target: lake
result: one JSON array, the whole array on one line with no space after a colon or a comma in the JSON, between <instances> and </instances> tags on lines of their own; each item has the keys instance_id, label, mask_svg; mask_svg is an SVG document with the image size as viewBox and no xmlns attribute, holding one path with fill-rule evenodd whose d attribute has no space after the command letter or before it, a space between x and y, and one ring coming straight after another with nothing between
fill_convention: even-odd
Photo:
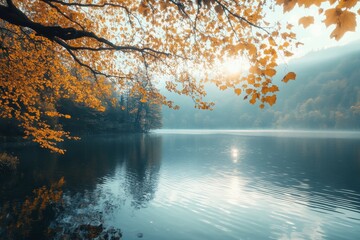
<instances>
[{"instance_id":1,"label":"lake","mask_svg":"<svg viewBox=\"0 0 360 240\"><path fill-rule=\"evenodd\" d=\"M264 131L206 130L160 130L145 134L86 136L80 141L65 142L62 146L68 150L65 155L51 154L33 144L10 143L3 145L1 149L16 153L21 160L18 172L0 180L0 206L10 202L21 204L35 189L64 177L66 183L63 187L65 207L53 220L59 225L103 222L104 227L121 228L124 239L184 240L255 239L357 239L360 235L360 132Z\"/></svg>"}]
</instances>

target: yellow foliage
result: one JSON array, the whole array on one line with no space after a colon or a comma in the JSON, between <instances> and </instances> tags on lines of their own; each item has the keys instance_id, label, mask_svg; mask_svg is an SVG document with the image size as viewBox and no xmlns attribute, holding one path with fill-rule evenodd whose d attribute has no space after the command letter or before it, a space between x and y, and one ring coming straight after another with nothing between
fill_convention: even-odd
<instances>
[{"instance_id":1,"label":"yellow foliage","mask_svg":"<svg viewBox=\"0 0 360 240\"><path fill-rule=\"evenodd\" d=\"M340 0L339 5L337 5L341 8L351 8L355 6L358 2L358 0Z\"/></svg>"},{"instance_id":2,"label":"yellow foliage","mask_svg":"<svg viewBox=\"0 0 360 240\"><path fill-rule=\"evenodd\" d=\"M355 31L356 23L356 18L355 13L352 9L356 6L359 1L357 0L294 0L276 0L277 4L282 5L284 12L290 11L297 5L300 7L308 8L311 7L317 7L319 15L324 15L325 19L324 22L326 26L336 25L336 27L330 36L338 40L342 38L346 32L351 31ZM311 16L304 16L299 19L299 25L303 25L304 28L314 23L314 18ZM360 10L358 10L358 14L360 14Z\"/></svg>"},{"instance_id":3,"label":"yellow foliage","mask_svg":"<svg viewBox=\"0 0 360 240\"><path fill-rule=\"evenodd\" d=\"M249 102L253 104L261 98L260 108L266 103L273 106L277 98L266 94L278 92L278 88L272 84L272 79L277 73L275 69L281 61L283 56L290 57L294 48L300 46L290 24L271 24L266 20L267 5L257 0L249 0L241 2L224 0L224 1L161 1L127 0L65 1L21 0L9 0L0 4L0 118L16 119L24 130L25 137L30 138L45 148L61 153L65 151L57 147L57 143L72 137L55 123L57 118L71 118L67 113L58 112L56 104L61 99L70 99L100 111L104 111L113 88L120 92L128 91L134 95L138 95L142 102L148 101L166 105L172 108L179 108L174 103L161 94L152 92L145 86L156 86L158 79L167 79L164 85L168 91L189 96L193 99L198 109L211 109L213 104L203 100L206 94L204 83L214 83L221 91L231 87L236 95L243 93L252 94ZM338 41L347 31L355 31L356 19L354 7L358 1L354 0L276 0L276 4L282 6L284 11L290 11L296 6L307 8L314 7L325 19L323 24L336 27L330 35ZM245 57L251 67L234 76L225 76L217 67L224 58L240 59ZM303 16L298 23L306 27L315 22L312 16ZM146 77L146 84L142 85L136 81L136 75L143 72ZM295 79L296 75L290 72L281 80L287 82Z\"/></svg>"},{"instance_id":4,"label":"yellow foliage","mask_svg":"<svg viewBox=\"0 0 360 240\"><path fill-rule=\"evenodd\" d=\"M0 117L5 118L16 119L20 124L23 129L26 138L30 138L44 148L60 153L64 153L64 150L57 147L55 143L63 141L64 138L73 139L68 132L63 131L59 125L54 124L56 118L62 117L68 119L72 116L58 112L56 108L56 103L59 99L66 98L71 98L78 102L83 102L89 107L100 110L103 108L102 98L110 94L109 88L105 82L95 82L87 70L75 69L76 65L63 64L64 61L72 62L68 56L57 53L55 44L39 36L34 36L30 37L26 35L18 28L8 24L3 25L17 34L1 34L0 38L4 48L12 49L6 52L0 49L0 70L0 89L2 89L2 96L0 100ZM36 43L41 40L41 45Z\"/></svg>"},{"instance_id":5,"label":"yellow foliage","mask_svg":"<svg viewBox=\"0 0 360 240\"><path fill-rule=\"evenodd\" d=\"M238 95L240 95L242 91L240 90L242 89L236 88L238 89L234 89L234 92Z\"/></svg>"},{"instance_id":6,"label":"yellow foliage","mask_svg":"<svg viewBox=\"0 0 360 240\"><path fill-rule=\"evenodd\" d=\"M339 9L330 9L325 12L326 16L325 23L328 26L336 23L336 27L331 34L331 37L336 38L334 39L339 40L346 32L351 31L355 31L356 27L356 17L355 13L348 11L347 10L343 11Z\"/></svg>"},{"instance_id":7,"label":"yellow foliage","mask_svg":"<svg viewBox=\"0 0 360 240\"><path fill-rule=\"evenodd\" d=\"M264 74L270 77L272 77L276 74L276 70L274 69L266 69L265 71L264 69Z\"/></svg>"},{"instance_id":8,"label":"yellow foliage","mask_svg":"<svg viewBox=\"0 0 360 240\"><path fill-rule=\"evenodd\" d=\"M15 239L12 237L17 236L17 238L25 239L29 239L29 235L32 228L37 224L41 223L46 217L46 212L56 205L61 205L63 202L63 192L62 188L65 183L64 176L60 180L52 184L48 187L44 186L33 190L33 196L27 196L21 204L18 202L4 204L2 211L3 210L0 214L0 220L5 219L11 216L11 220L6 222L6 230L8 234L8 239Z\"/></svg>"},{"instance_id":9,"label":"yellow foliage","mask_svg":"<svg viewBox=\"0 0 360 240\"><path fill-rule=\"evenodd\" d=\"M296 76L297 75L293 72L290 72L286 74L282 80L282 81L286 83L290 80L295 80Z\"/></svg>"},{"instance_id":10,"label":"yellow foliage","mask_svg":"<svg viewBox=\"0 0 360 240\"><path fill-rule=\"evenodd\" d=\"M294 0L276 0L276 3L279 5L283 5L283 8L284 12L287 12L292 10L295 6L297 2Z\"/></svg>"},{"instance_id":11,"label":"yellow foliage","mask_svg":"<svg viewBox=\"0 0 360 240\"><path fill-rule=\"evenodd\" d=\"M226 90L227 88L227 86L225 85L223 85L218 88L221 90Z\"/></svg>"},{"instance_id":12,"label":"yellow foliage","mask_svg":"<svg viewBox=\"0 0 360 240\"><path fill-rule=\"evenodd\" d=\"M265 96L264 98L264 102L266 102L271 106L275 104L276 103L276 99L277 99L276 95L272 95L270 96Z\"/></svg>"},{"instance_id":13,"label":"yellow foliage","mask_svg":"<svg viewBox=\"0 0 360 240\"><path fill-rule=\"evenodd\" d=\"M306 28L312 24L314 23L314 17L310 16L306 16L299 19L299 25L303 25L304 28Z\"/></svg>"},{"instance_id":14,"label":"yellow foliage","mask_svg":"<svg viewBox=\"0 0 360 240\"><path fill-rule=\"evenodd\" d=\"M218 6L215 6L214 10L215 8L215 10L218 14L222 14L223 13L223 9L220 5L216 5Z\"/></svg>"}]
</instances>

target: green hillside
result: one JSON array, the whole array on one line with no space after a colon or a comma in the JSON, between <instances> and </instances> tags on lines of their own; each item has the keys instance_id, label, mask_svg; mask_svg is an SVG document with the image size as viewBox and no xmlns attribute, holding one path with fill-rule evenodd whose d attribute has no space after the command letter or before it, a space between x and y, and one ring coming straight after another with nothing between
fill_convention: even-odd
<instances>
[{"instance_id":1,"label":"green hillside","mask_svg":"<svg viewBox=\"0 0 360 240\"><path fill-rule=\"evenodd\" d=\"M278 82L280 91L277 96L277 102L275 106L266 108L262 110L255 106L246 103L242 100L243 96L238 97L230 91L221 92L211 88L209 90L209 99L214 100L216 104L215 111L206 111L194 109L192 101L181 96L171 96L182 108L177 111L164 108L163 113L163 128L225 128L229 129L262 128L327 129L360 129L360 45L359 42L346 46L328 49L312 53L300 59L292 61L286 66L279 67L279 72L293 71L297 72L297 80L286 84Z\"/></svg>"}]
</instances>

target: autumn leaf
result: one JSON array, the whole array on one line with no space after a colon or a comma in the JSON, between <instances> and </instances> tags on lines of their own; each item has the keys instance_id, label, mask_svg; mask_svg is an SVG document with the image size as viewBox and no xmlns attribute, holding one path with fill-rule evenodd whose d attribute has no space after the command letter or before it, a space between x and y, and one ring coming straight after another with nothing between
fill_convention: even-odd
<instances>
[{"instance_id":1,"label":"autumn leaf","mask_svg":"<svg viewBox=\"0 0 360 240\"><path fill-rule=\"evenodd\" d=\"M246 93L249 94L251 94L253 91L253 89L246 89Z\"/></svg>"},{"instance_id":2,"label":"autumn leaf","mask_svg":"<svg viewBox=\"0 0 360 240\"><path fill-rule=\"evenodd\" d=\"M219 87L220 91L221 89L222 91L227 89L227 86L225 85L223 85Z\"/></svg>"},{"instance_id":3,"label":"autumn leaf","mask_svg":"<svg viewBox=\"0 0 360 240\"><path fill-rule=\"evenodd\" d=\"M265 96L264 98L264 102L266 102L271 106L275 104L276 103L276 99L277 99L276 95L272 95L270 96Z\"/></svg>"},{"instance_id":4,"label":"autumn leaf","mask_svg":"<svg viewBox=\"0 0 360 240\"><path fill-rule=\"evenodd\" d=\"M268 40L271 46L276 46L277 45L275 41L271 36Z\"/></svg>"},{"instance_id":5,"label":"autumn leaf","mask_svg":"<svg viewBox=\"0 0 360 240\"><path fill-rule=\"evenodd\" d=\"M310 16L307 16L300 18L298 22L300 24L298 25L303 25L304 28L306 28L312 24L314 23L314 17Z\"/></svg>"},{"instance_id":6,"label":"autumn leaf","mask_svg":"<svg viewBox=\"0 0 360 240\"><path fill-rule=\"evenodd\" d=\"M297 75L293 72L290 72L286 74L282 80L282 81L286 83L290 80L295 80L296 76Z\"/></svg>"},{"instance_id":7,"label":"autumn leaf","mask_svg":"<svg viewBox=\"0 0 360 240\"><path fill-rule=\"evenodd\" d=\"M283 11L286 12L290 11L294 8L296 4L296 0L276 0L276 3L279 5L283 5Z\"/></svg>"},{"instance_id":8,"label":"autumn leaf","mask_svg":"<svg viewBox=\"0 0 360 240\"><path fill-rule=\"evenodd\" d=\"M302 6L306 8L308 8L312 6L313 5L315 5L319 7L324 1L327 1L325 0L297 0L298 5L302 7Z\"/></svg>"},{"instance_id":9,"label":"autumn leaf","mask_svg":"<svg viewBox=\"0 0 360 240\"><path fill-rule=\"evenodd\" d=\"M269 89L268 87L269 91L270 92L275 92L279 91L279 88L275 85L271 86Z\"/></svg>"},{"instance_id":10,"label":"autumn leaf","mask_svg":"<svg viewBox=\"0 0 360 240\"><path fill-rule=\"evenodd\" d=\"M284 51L284 55L287 57L289 57L293 56L293 53L288 51Z\"/></svg>"},{"instance_id":11,"label":"autumn leaf","mask_svg":"<svg viewBox=\"0 0 360 240\"><path fill-rule=\"evenodd\" d=\"M276 74L276 70L274 69L266 69L265 71L264 69L264 74L270 77L272 77Z\"/></svg>"},{"instance_id":12,"label":"autumn leaf","mask_svg":"<svg viewBox=\"0 0 360 240\"><path fill-rule=\"evenodd\" d=\"M349 8L347 9L354 7L358 2L358 0L340 0L340 3L338 5L339 8Z\"/></svg>"},{"instance_id":13,"label":"autumn leaf","mask_svg":"<svg viewBox=\"0 0 360 240\"><path fill-rule=\"evenodd\" d=\"M294 27L293 26L292 24L287 24L286 28L288 29L286 30L290 30Z\"/></svg>"},{"instance_id":14,"label":"autumn leaf","mask_svg":"<svg viewBox=\"0 0 360 240\"><path fill-rule=\"evenodd\" d=\"M333 24L337 24L338 18L341 13L341 10L339 9L331 8L333 9L329 9L325 11L325 14L326 18L323 22L325 23L326 27L327 27Z\"/></svg>"},{"instance_id":15,"label":"autumn leaf","mask_svg":"<svg viewBox=\"0 0 360 240\"><path fill-rule=\"evenodd\" d=\"M234 92L239 96L241 93L242 92L241 89L237 88L233 90L235 91Z\"/></svg>"},{"instance_id":16,"label":"autumn leaf","mask_svg":"<svg viewBox=\"0 0 360 240\"><path fill-rule=\"evenodd\" d=\"M223 13L223 9L221 5L217 5L216 7L215 5L215 10L218 14L222 14Z\"/></svg>"},{"instance_id":17,"label":"autumn leaf","mask_svg":"<svg viewBox=\"0 0 360 240\"><path fill-rule=\"evenodd\" d=\"M338 11L336 12L341 14L336 18L338 19L336 25L336 27L331 34L331 37L335 38L337 41L341 39L347 31L355 31L356 27L356 17L355 13L346 10L341 12Z\"/></svg>"}]
</instances>

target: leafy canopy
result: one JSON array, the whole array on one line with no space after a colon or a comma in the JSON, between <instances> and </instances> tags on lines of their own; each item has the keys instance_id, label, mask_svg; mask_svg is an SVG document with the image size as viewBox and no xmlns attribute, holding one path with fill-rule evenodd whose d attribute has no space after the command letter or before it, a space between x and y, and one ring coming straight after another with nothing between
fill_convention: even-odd
<instances>
[{"instance_id":1,"label":"leafy canopy","mask_svg":"<svg viewBox=\"0 0 360 240\"><path fill-rule=\"evenodd\" d=\"M23 128L26 136L31 138L43 147L59 152L64 152L55 145L64 138L71 138L68 132L64 132L56 122L57 118L70 118L71 116L57 111L56 104L59 99L68 98L101 111L107 104L115 103L111 92L141 94L141 101L164 104L172 108L178 107L158 92L149 90L161 80L168 91L190 96L194 101L196 107L202 109L210 109L214 103L203 101L205 83L213 83L222 90L232 88L235 94L244 96L251 104L258 103L260 108L264 108L265 104L273 105L276 101L277 86L271 80L277 73L276 68L280 59L291 56L291 50L300 45L290 24L268 23L265 14L279 4L286 11L290 11L297 5L304 8L314 7L318 8L326 26L335 26L331 36L338 40L348 31L355 31L358 0L279 0L275 1L257 0L236 1L224 0L108 0L0 0L0 92L0 117L5 118L16 119ZM225 59L245 59L250 63L250 70L234 75L225 75L221 68L221 62ZM313 16L304 16L298 23L306 27L314 22ZM295 79L295 73L291 72L282 77L284 82ZM136 78L140 74L145 76L145 82Z\"/></svg>"}]
</instances>

